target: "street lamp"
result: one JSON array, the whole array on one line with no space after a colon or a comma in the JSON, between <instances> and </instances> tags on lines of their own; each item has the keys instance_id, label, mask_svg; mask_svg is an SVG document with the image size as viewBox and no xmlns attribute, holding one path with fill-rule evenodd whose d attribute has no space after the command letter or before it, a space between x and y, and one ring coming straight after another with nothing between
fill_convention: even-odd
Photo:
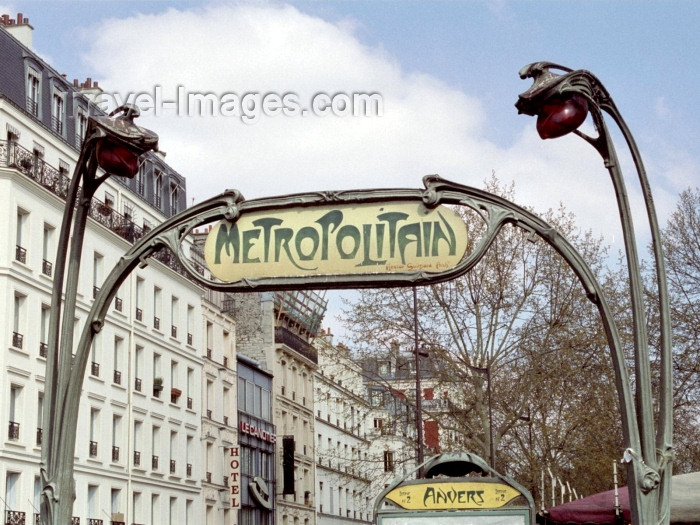
<instances>
[{"instance_id":1,"label":"street lamp","mask_svg":"<svg viewBox=\"0 0 700 525\"><path fill-rule=\"evenodd\" d=\"M625 246L633 324L635 368L635 404L631 407L621 403L623 414L623 433L626 449L624 459L627 463L628 480L632 518L635 523L668 523L670 516L669 512L673 449L671 341L668 296L661 238L650 188L642 160L633 137L606 89L594 75L584 70L574 70L548 62L536 62L522 68L519 73L521 78L533 78L533 85L519 96L516 106L518 112L537 117L537 130L542 138L556 138L573 132L593 146L602 158L611 178L616 196ZM654 421L648 341L640 267L629 201L617 155L603 116L603 112L613 119L622 133L631 154L642 190L651 234L656 275L660 324L660 378L659 411L656 429ZM578 129L590 113L599 136L591 137ZM623 365L613 360L616 367Z\"/></svg>"},{"instance_id":2,"label":"street lamp","mask_svg":"<svg viewBox=\"0 0 700 525\"><path fill-rule=\"evenodd\" d=\"M68 191L57 247L47 349L43 436L41 471L42 482L41 515L42 525L71 523L73 501L75 497L75 483L73 478L80 388L85 371L79 355L73 356L74 317L82 249L91 200L99 186L112 175L130 178L136 175L139 165L139 157L147 151L157 149L158 139L156 134L134 124L134 118L140 116L136 106L126 105L116 109L107 117L91 117ZM98 176L98 166L105 173Z\"/></svg>"}]
</instances>

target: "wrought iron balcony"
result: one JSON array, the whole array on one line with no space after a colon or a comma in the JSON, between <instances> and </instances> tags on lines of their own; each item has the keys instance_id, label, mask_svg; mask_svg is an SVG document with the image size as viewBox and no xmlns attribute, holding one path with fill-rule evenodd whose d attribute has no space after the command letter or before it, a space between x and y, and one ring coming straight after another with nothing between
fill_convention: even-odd
<instances>
[{"instance_id":1,"label":"wrought iron balcony","mask_svg":"<svg viewBox=\"0 0 700 525\"><path fill-rule=\"evenodd\" d=\"M136 308L135 313L135 317L137 321L143 321L143 313L142 309L138 308Z\"/></svg>"},{"instance_id":2,"label":"wrought iron balcony","mask_svg":"<svg viewBox=\"0 0 700 525\"><path fill-rule=\"evenodd\" d=\"M316 349L309 343L283 326L279 326L275 328L275 343L283 344L314 363L318 364L318 355Z\"/></svg>"},{"instance_id":3,"label":"wrought iron balcony","mask_svg":"<svg viewBox=\"0 0 700 525\"><path fill-rule=\"evenodd\" d=\"M9 422L8 439L13 440L18 440L19 438L20 424L16 422L12 421Z\"/></svg>"},{"instance_id":4,"label":"wrought iron balcony","mask_svg":"<svg viewBox=\"0 0 700 525\"><path fill-rule=\"evenodd\" d=\"M22 349L23 347L23 334L20 334L16 332L13 332L12 342L12 346L15 348Z\"/></svg>"},{"instance_id":5,"label":"wrought iron balcony","mask_svg":"<svg viewBox=\"0 0 700 525\"><path fill-rule=\"evenodd\" d=\"M205 477L205 479L207 483L211 483L212 477L212 476L211 472L206 472Z\"/></svg>"},{"instance_id":6,"label":"wrought iron balcony","mask_svg":"<svg viewBox=\"0 0 700 525\"><path fill-rule=\"evenodd\" d=\"M154 317L153 324L154 329L159 330L160 328L160 318L158 317Z\"/></svg>"},{"instance_id":7,"label":"wrought iron balcony","mask_svg":"<svg viewBox=\"0 0 700 525\"><path fill-rule=\"evenodd\" d=\"M93 299L95 299L99 293L100 289L101 288L95 285L93 287Z\"/></svg>"},{"instance_id":8,"label":"wrought iron balcony","mask_svg":"<svg viewBox=\"0 0 700 525\"><path fill-rule=\"evenodd\" d=\"M46 358L47 357L48 347L47 343L41 341L39 349L39 353L40 357Z\"/></svg>"},{"instance_id":9,"label":"wrought iron balcony","mask_svg":"<svg viewBox=\"0 0 700 525\"><path fill-rule=\"evenodd\" d=\"M43 430L40 426L38 429L37 427L36 440L36 445L39 446L42 444L43 438Z\"/></svg>"},{"instance_id":10,"label":"wrought iron balcony","mask_svg":"<svg viewBox=\"0 0 700 525\"><path fill-rule=\"evenodd\" d=\"M47 276L50 277L52 276L52 262L49 261L45 259L42 262L42 273Z\"/></svg>"},{"instance_id":11,"label":"wrought iron balcony","mask_svg":"<svg viewBox=\"0 0 700 525\"><path fill-rule=\"evenodd\" d=\"M26 514L25 512L6 510L5 525L26 525Z\"/></svg>"},{"instance_id":12,"label":"wrought iron balcony","mask_svg":"<svg viewBox=\"0 0 700 525\"><path fill-rule=\"evenodd\" d=\"M100 373L100 367L99 363L93 361L92 363L91 361L91 375L97 377L99 377Z\"/></svg>"},{"instance_id":13,"label":"wrought iron balcony","mask_svg":"<svg viewBox=\"0 0 700 525\"><path fill-rule=\"evenodd\" d=\"M141 453L138 451L134 451L133 456L133 465L137 467L140 466L141 462Z\"/></svg>"},{"instance_id":14,"label":"wrought iron balcony","mask_svg":"<svg viewBox=\"0 0 700 525\"><path fill-rule=\"evenodd\" d=\"M121 381L122 375L120 371L116 370L114 370L114 373L113 382L118 385L121 385Z\"/></svg>"},{"instance_id":15,"label":"wrought iron balcony","mask_svg":"<svg viewBox=\"0 0 700 525\"><path fill-rule=\"evenodd\" d=\"M152 462L151 466L152 470L158 470L159 466L159 457L155 455L153 455L152 458Z\"/></svg>"},{"instance_id":16,"label":"wrought iron balcony","mask_svg":"<svg viewBox=\"0 0 700 525\"><path fill-rule=\"evenodd\" d=\"M62 199L66 199L70 182L70 177L41 160L37 161L34 152L30 151L13 141L0 140L0 165L17 169L23 174ZM143 237L146 233L145 229L136 225L130 218L120 214L110 208L103 202L93 197L88 212L90 217L94 220L126 240L133 243ZM189 279L189 275L169 250L165 249L156 253L153 257L179 274ZM27 99L28 111L33 112L30 107L38 111L37 102ZM160 197L156 196L155 206L160 209ZM26 251L24 255L26 261Z\"/></svg>"},{"instance_id":17,"label":"wrought iron balcony","mask_svg":"<svg viewBox=\"0 0 700 525\"><path fill-rule=\"evenodd\" d=\"M21 246L17 245L16 247L15 256L15 260L22 263L26 263L26 253L27 255L26 249Z\"/></svg>"},{"instance_id":18,"label":"wrought iron balcony","mask_svg":"<svg viewBox=\"0 0 700 525\"><path fill-rule=\"evenodd\" d=\"M191 410L193 407L193 401L192 397L188 397L187 400L187 408Z\"/></svg>"},{"instance_id":19,"label":"wrought iron balcony","mask_svg":"<svg viewBox=\"0 0 700 525\"><path fill-rule=\"evenodd\" d=\"M135 382L134 387L135 391L141 392L142 388L142 380L139 378L135 378Z\"/></svg>"},{"instance_id":20,"label":"wrought iron balcony","mask_svg":"<svg viewBox=\"0 0 700 525\"><path fill-rule=\"evenodd\" d=\"M171 327L171 335L173 338L177 338L177 333L178 331L177 326L173 325Z\"/></svg>"},{"instance_id":21,"label":"wrought iron balcony","mask_svg":"<svg viewBox=\"0 0 700 525\"><path fill-rule=\"evenodd\" d=\"M93 458L97 457L98 451L98 442L94 441L90 441L89 444L89 456Z\"/></svg>"},{"instance_id":22,"label":"wrought iron balcony","mask_svg":"<svg viewBox=\"0 0 700 525\"><path fill-rule=\"evenodd\" d=\"M188 345L192 345L193 343L193 335L190 333L188 333L187 336L187 343Z\"/></svg>"},{"instance_id":23,"label":"wrought iron balcony","mask_svg":"<svg viewBox=\"0 0 700 525\"><path fill-rule=\"evenodd\" d=\"M117 297L115 297L115 308L117 311L122 312L123 308L123 301L121 298Z\"/></svg>"},{"instance_id":24,"label":"wrought iron balcony","mask_svg":"<svg viewBox=\"0 0 700 525\"><path fill-rule=\"evenodd\" d=\"M175 474L176 472L176 460L172 460L171 458L170 463L170 474Z\"/></svg>"},{"instance_id":25,"label":"wrought iron balcony","mask_svg":"<svg viewBox=\"0 0 700 525\"><path fill-rule=\"evenodd\" d=\"M191 477L192 475L192 464L188 463L186 465L186 475L187 477Z\"/></svg>"},{"instance_id":26,"label":"wrought iron balcony","mask_svg":"<svg viewBox=\"0 0 700 525\"><path fill-rule=\"evenodd\" d=\"M120 448L117 446L112 446L112 461L115 462L119 462L120 456Z\"/></svg>"}]
</instances>

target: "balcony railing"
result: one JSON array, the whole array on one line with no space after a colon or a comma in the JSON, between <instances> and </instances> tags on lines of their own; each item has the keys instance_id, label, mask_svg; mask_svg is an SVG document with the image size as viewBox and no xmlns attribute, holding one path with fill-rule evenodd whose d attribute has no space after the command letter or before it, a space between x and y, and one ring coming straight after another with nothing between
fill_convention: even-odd
<instances>
[{"instance_id":1,"label":"balcony railing","mask_svg":"<svg viewBox=\"0 0 700 525\"><path fill-rule=\"evenodd\" d=\"M188 463L186 465L186 475L187 477L191 477L192 475L192 464Z\"/></svg>"},{"instance_id":2,"label":"balcony railing","mask_svg":"<svg viewBox=\"0 0 700 525\"><path fill-rule=\"evenodd\" d=\"M0 145L0 165L17 169L22 173L62 199L67 197L70 180L68 176L40 159L36 159L34 152L27 150L14 141L1 140ZM93 197L88 212L90 217L126 240L133 243L143 237L146 232L142 227L138 226L129 218L122 215L111 209L103 202ZM167 249L163 249L154 254L153 258L189 279L189 275L174 255ZM38 110L37 102L27 98L27 111ZM160 209L159 196L154 204ZM75 201L80 202L81 198Z\"/></svg>"},{"instance_id":3,"label":"balcony railing","mask_svg":"<svg viewBox=\"0 0 700 525\"><path fill-rule=\"evenodd\" d=\"M171 458L170 463L170 474L175 474L176 472L176 460L172 460Z\"/></svg>"},{"instance_id":4,"label":"balcony railing","mask_svg":"<svg viewBox=\"0 0 700 525\"><path fill-rule=\"evenodd\" d=\"M314 347L303 339L286 328L287 327L279 326L275 328L275 343L283 344L300 354L302 356L317 364L318 362L318 353Z\"/></svg>"},{"instance_id":5,"label":"balcony railing","mask_svg":"<svg viewBox=\"0 0 700 525\"><path fill-rule=\"evenodd\" d=\"M91 375L97 377L99 377L100 373L100 367L99 363L93 361L92 363L91 361Z\"/></svg>"},{"instance_id":6,"label":"balcony railing","mask_svg":"<svg viewBox=\"0 0 700 525\"><path fill-rule=\"evenodd\" d=\"M207 483L211 483L212 477L212 476L211 472L206 472L205 477L205 479Z\"/></svg>"},{"instance_id":7,"label":"balcony railing","mask_svg":"<svg viewBox=\"0 0 700 525\"><path fill-rule=\"evenodd\" d=\"M12 346L15 348L22 349L23 347L23 334L17 333L18 332L13 332L12 341Z\"/></svg>"},{"instance_id":8,"label":"balcony railing","mask_svg":"<svg viewBox=\"0 0 700 525\"><path fill-rule=\"evenodd\" d=\"M187 343L188 345L192 345L193 343L193 335L190 333L188 333L187 336Z\"/></svg>"},{"instance_id":9,"label":"balcony railing","mask_svg":"<svg viewBox=\"0 0 700 525\"><path fill-rule=\"evenodd\" d=\"M115 462L119 462L120 456L120 448L117 446L112 446L112 461Z\"/></svg>"},{"instance_id":10,"label":"balcony railing","mask_svg":"<svg viewBox=\"0 0 700 525\"><path fill-rule=\"evenodd\" d=\"M94 518L88 518L87 521L87 525L103 525L103 521L102 519Z\"/></svg>"},{"instance_id":11,"label":"balcony railing","mask_svg":"<svg viewBox=\"0 0 700 525\"><path fill-rule=\"evenodd\" d=\"M40 426L38 429L37 427L36 440L36 445L39 446L42 444L43 438L43 430Z\"/></svg>"},{"instance_id":12,"label":"balcony railing","mask_svg":"<svg viewBox=\"0 0 700 525\"><path fill-rule=\"evenodd\" d=\"M192 397L188 397L187 400L187 408L191 410L193 407L193 401Z\"/></svg>"},{"instance_id":13,"label":"balcony railing","mask_svg":"<svg viewBox=\"0 0 700 525\"><path fill-rule=\"evenodd\" d=\"M171 327L171 335L173 338L177 338L177 333L178 331L177 326L173 325Z\"/></svg>"},{"instance_id":14,"label":"balcony railing","mask_svg":"<svg viewBox=\"0 0 700 525\"><path fill-rule=\"evenodd\" d=\"M98 443L95 441L90 441L89 444L89 456L93 458L97 457L98 451Z\"/></svg>"},{"instance_id":15,"label":"balcony railing","mask_svg":"<svg viewBox=\"0 0 700 525\"><path fill-rule=\"evenodd\" d=\"M46 358L47 357L48 347L47 343L43 342L40 342L40 344L39 353L40 357Z\"/></svg>"},{"instance_id":16,"label":"balcony railing","mask_svg":"<svg viewBox=\"0 0 700 525\"><path fill-rule=\"evenodd\" d=\"M26 525L26 514L25 512L6 510L5 525Z\"/></svg>"},{"instance_id":17,"label":"balcony railing","mask_svg":"<svg viewBox=\"0 0 700 525\"><path fill-rule=\"evenodd\" d=\"M152 470L158 470L159 464L159 457L155 455L153 455L152 458L152 465L151 463Z\"/></svg>"},{"instance_id":18,"label":"balcony railing","mask_svg":"<svg viewBox=\"0 0 700 525\"><path fill-rule=\"evenodd\" d=\"M138 308L136 308L135 313L135 317L137 321L143 321L143 313L142 309Z\"/></svg>"},{"instance_id":19,"label":"balcony railing","mask_svg":"<svg viewBox=\"0 0 700 525\"><path fill-rule=\"evenodd\" d=\"M52 276L52 262L49 261L45 259L42 262L42 273L47 276L50 277Z\"/></svg>"},{"instance_id":20,"label":"balcony railing","mask_svg":"<svg viewBox=\"0 0 700 525\"><path fill-rule=\"evenodd\" d=\"M95 299L99 293L100 289L101 288L97 286L93 286L93 299Z\"/></svg>"},{"instance_id":21,"label":"balcony railing","mask_svg":"<svg viewBox=\"0 0 700 525\"><path fill-rule=\"evenodd\" d=\"M9 424L8 435L8 439L13 440L18 440L19 438L20 424L16 422L10 420Z\"/></svg>"},{"instance_id":22,"label":"balcony railing","mask_svg":"<svg viewBox=\"0 0 700 525\"><path fill-rule=\"evenodd\" d=\"M114 373L113 382L118 385L122 385L121 384L122 375L120 371L114 370Z\"/></svg>"},{"instance_id":23,"label":"balcony railing","mask_svg":"<svg viewBox=\"0 0 700 525\"><path fill-rule=\"evenodd\" d=\"M138 451L134 451L133 456L133 465L137 467L140 466L141 462L141 453Z\"/></svg>"},{"instance_id":24,"label":"balcony railing","mask_svg":"<svg viewBox=\"0 0 700 525\"><path fill-rule=\"evenodd\" d=\"M51 121L51 129L55 132L60 135L62 135L63 131L63 122L60 117L54 116L52 116Z\"/></svg>"},{"instance_id":25,"label":"balcony railing","mask_svg":"<svg viewBox=\"0 0 700 525\"><path fill-rule=\"evenodd\" d=\"M154 317L153 323L154 329L160 330L160 318L158 317Z\"/></svg>"},{"instance_id":26,"label":"balcony railing","mask_svg":"<svg viewBox=\"0 0 700 525\"><path fill-rule=\"evenodd\" d=\"M135 378L135 382L134 387L135 391L141 392L142 388L142 380L139 378Z\"/></svg>"},{"instance_id":27,"label":"balcony railing","mask_svg":"<svg viewBox=\"0 0 700 525\"><path fill-rule=\"evenodd\" d=\"M26 249L21 246L17 245L16 247L15 256L15 260L22 263L26 263Z\"/></svg>"},{"instance_id":28,"label":"balcony railing","mask_svg":"<svg viewBox=\"0 0 700 525\"><path fill-rule=\"evenodd\" d=\"M123 301L121 298L117 297L115 297L115 308L117 311L122 312L123 308Z\"/></svg>"}]
</instances>

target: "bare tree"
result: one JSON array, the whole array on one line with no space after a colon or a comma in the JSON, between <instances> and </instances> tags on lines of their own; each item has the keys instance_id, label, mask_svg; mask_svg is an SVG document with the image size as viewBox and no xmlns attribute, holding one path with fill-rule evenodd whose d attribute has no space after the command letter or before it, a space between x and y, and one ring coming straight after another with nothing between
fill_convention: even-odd
<instances>
[{"instance_id":1,"label":"bare tree","mask_svg":"<svg viewBox=\"0 0 700 525\"><path fill-rule=\"evenodd\" d=\"M603 471L592 476L582 467L591 462L588 446L599 452L609 478L612 460L620 456L622 439L609 354L598 315L571 269L550 246L517 227L505 228L483 259L471 272L453 281L417 288L419 345L428 350L432 364L426 385L448 398L448 404L426 413L438 422L443 436L442 446L467 449L488 459L493 445L497 470L515 474L537 494L537 472L547 467L572 480L584 493L603 488ZM402 348L414 348L414 315L411 289L376 289L360 291L356 299L347 303L343 318L358 352L371 355L380 351L390 353L394 341ZM599 239L577 230L572 215L562 208L547 213L544 218L575 244L592 269L602 275L606 270L606 252ZM475 214L463 213L470 243L477 243L484 224ZM514 187L503 187L494 175L486 184L486 190L514 201Z\"/></svg>"}]
</instances>

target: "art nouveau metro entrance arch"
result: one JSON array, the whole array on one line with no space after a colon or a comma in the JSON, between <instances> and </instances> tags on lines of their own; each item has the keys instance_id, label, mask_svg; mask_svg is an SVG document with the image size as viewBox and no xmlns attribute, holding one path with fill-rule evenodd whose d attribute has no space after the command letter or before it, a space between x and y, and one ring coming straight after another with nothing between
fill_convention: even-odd
<instances>
[{"instance_id":1,"label":"art nouveau metro entrance arch","mask_svg":"<svg viewBox=\"0 0 700 525\"><path fill-rule=\"evenodd\" d=\"M633 396L619 336L610 308L593 273L574 247L545 221L513 203L483 191L432 176L425 177L421 189L327 191L248 200L232 190L200 203L155 227L131 247L108 276L95 299L77 347L73 350L73 312L88 202L101 182L111 175L134 176L139 155L156 147L158 137L132 123L138 111L125 106L114 120L102 116L91 120L70 189L58 246L47 362L42 473L43 486L41 516L44 525L70 523L74 493L73 467L79 399L92 340L102 328L109 306L122 282L138 266L147 264L150 257L165 247L172 252L192 280L207 288L231 292L302 289L410 286L435 283L459 277L478 264L505 225L514 225L545 241L560 254L576 274L589 300L596 306L602 320L613 365L620 407L634 523L667 523L671 440L670 413L662 407L655 446L651 399L645 329L642 322L635 325L637 390ZM583 121L575 111L587 103L600 136L593 139L575 131L593 144L603 156L615 184L626 239L634 240L617 161L602 120L601 107L625 127L605 91L590 73L570 70L541 62L524 69L520 75L534 77L534 86L520 97L519 111L538 115L541 136L553 137L575 129ZM214 278L203 276L189 258L184 242L195 228L214 224L205 247L205 259ZM484 225L479 239L469 239L464 224L454 209L478 216ZM639 313L636 253L629 247L633 310ZM665 280L662 263L657 260L660 276L662 320L664 315ZM663 407L671 390L669 376L663 375ZM566 75L553 75L551 68L565 69ZM639 179L648 191L642 167ZM651 205L650 220L655 230L655 216ZM668 339L662 353L671 353ZM107 173L98 178L98 165Z\"/></svg>"}]
</instances>

